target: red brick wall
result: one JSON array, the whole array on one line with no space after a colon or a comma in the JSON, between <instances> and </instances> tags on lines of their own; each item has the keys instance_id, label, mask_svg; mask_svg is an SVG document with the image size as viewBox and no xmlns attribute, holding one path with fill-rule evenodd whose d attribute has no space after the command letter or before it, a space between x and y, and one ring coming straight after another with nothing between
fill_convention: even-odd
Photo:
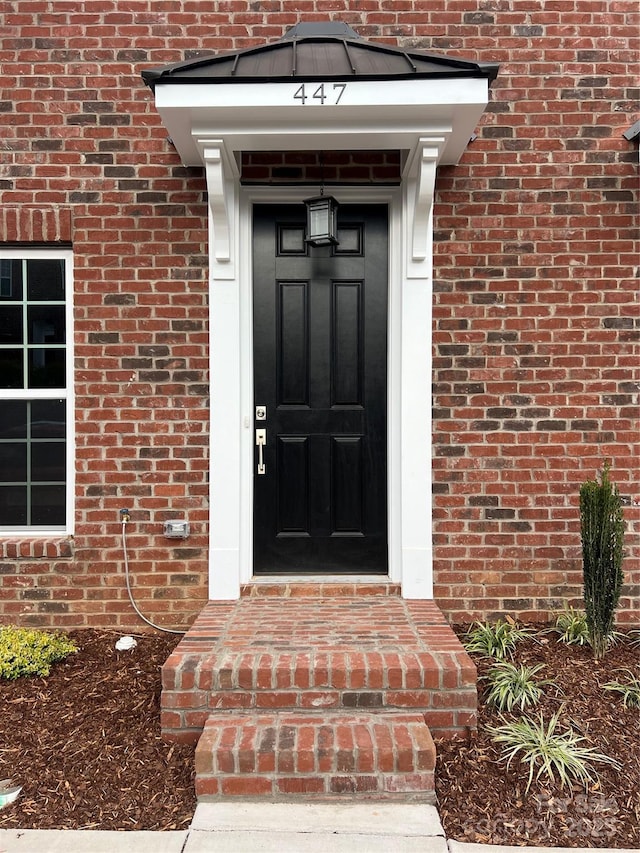
<instances>
[{"instance_id":1,"label":"red brick wall","mask_svg":"<svg viewBox=\"0 0 640 853\"><path fill-rule=\"evenodd\" d=\"M633 196L638 183L637 149L621 135L637 116L631 70L638 57L637 5L631 0L338 0L203 3L175 0L90 0L83 3L12 0L0 20L0 194L2 239L73 243L76 281L77 522L74 540L0 541L0 618L30 624L139 626L126 597L118 509L132 510L128 536L137 596L143 611L164 624L188 624L206 598L208 458L206 208L203 171L182 168L139 72L208 50L240 48L277 38L299 19L335 17L351 24L368 38L503 63L486 115L460 165L440 170L435 212L434 381L434 517L436 598L456 620L506 611L533 615L580 593L580 553L577 514L578 486L608 459L625 500L628 528L623 619L640 618L638 440L639 338ZM162 520L184 516L191 522L192 537L176 545L161 536Z\"/></svg>"}]
</instances>

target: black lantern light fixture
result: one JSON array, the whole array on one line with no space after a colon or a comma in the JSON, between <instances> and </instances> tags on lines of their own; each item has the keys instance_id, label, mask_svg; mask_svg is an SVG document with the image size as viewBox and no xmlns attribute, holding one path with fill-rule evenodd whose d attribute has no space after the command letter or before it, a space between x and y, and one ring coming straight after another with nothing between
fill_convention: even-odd
<instances>
[{"instance_id":1,"label":"black lantern light fixture","mask_svg":"<svg viewBox=\"0 0 640 853\"><path fill-rule=\"evenodd\" d=\"M320 195L306 200L305 204L307 212L307 221L305 242L313 246L338 245L337 232L337 212L339 204L335 198L329 195L325 196L323 188Z\"/></svg>"}]
</instances>

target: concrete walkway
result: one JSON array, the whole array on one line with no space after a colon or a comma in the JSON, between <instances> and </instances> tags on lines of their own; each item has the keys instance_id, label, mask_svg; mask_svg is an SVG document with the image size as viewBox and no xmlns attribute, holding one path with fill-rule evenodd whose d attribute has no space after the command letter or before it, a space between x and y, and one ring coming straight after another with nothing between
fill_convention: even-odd
<instances>
[{"instance_id":1,"label":"concrete walkway","mask_svg":"<svg viewBox=\"0 0 640 853\"><path fill-rule=\"evenodd\" d=\"M447 841L435 807L416 804L365 803L361 804L306 804L234 802L199 803L189 830L172 832L147 832L0 830L0 853L330 853L466 853L535 853L536 848L481 845ZM575 848L553 848L554 853L576 853ZM633 853L619 849L607 851L600 848L600 853Z\"/></svg>"}]
</instances>

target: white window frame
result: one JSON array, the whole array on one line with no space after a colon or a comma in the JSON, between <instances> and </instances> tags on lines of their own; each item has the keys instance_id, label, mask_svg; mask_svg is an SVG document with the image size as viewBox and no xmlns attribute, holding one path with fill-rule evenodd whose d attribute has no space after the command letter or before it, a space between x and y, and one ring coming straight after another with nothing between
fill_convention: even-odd
<instances>
[{"instance_id":1,"label":"white window frame","mask_svg":"<svg viewBox=\"0 0 640 853\"><path fill-rule=\"evenodd\" d=\"M37 400L64 399L66 404L66 493L65 524L57 526L16 526L0 525L0 538L22 537L35 538L72 535L74 530L75 484L75 417L73 370L74 360L73 346L74 338L73 315L73 253L71 249L63 249L42 247L37 249L24 247L11 248L0 246L0 260L64 260L65 282L65 388L21 389L10 389L0 388L0 403L11 400Z\"/></svg>"}]
</instances>

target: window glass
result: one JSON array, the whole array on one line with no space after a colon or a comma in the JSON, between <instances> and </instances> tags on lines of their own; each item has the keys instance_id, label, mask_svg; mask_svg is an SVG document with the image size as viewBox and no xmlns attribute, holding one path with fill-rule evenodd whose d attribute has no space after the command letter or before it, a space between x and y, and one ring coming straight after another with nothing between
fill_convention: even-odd
<instances>
[{"instance_id":1,"label":"window glass","mask_svg":"<svg viewBox=\"0 0 640 853\"><path fill-rule=\"evenodd\" d=\"M65 383L65 355L64 350L56 350L41 348L29 349L29 387L33 389L48 388L63 388Z\"/></svg>"},{"instance_id":2,"label":"window glass","mask_svg":"<svg viewBox=\"0 0 640 853\"><path fill-rule=\"evenodd\" d=\"M24 355L22 350L15 350L8 349L0 351L0 388L11 389L18 389L24 387Z\"/></svg>"},{"instance_id":3,"label":"window glass","mask_svg":"<svg viewBox=\"0 0 640 853\"><path fill-rule=\"evenodd\" d=\"M0 483L0 517L3 521L3 526L15 527L27 525L27 490L25 486L5 486Z\"/></svg>"},{"instance_id":4,"label":"window glass","mask_svg":"<svg viewBox=\"0 0 640 853\"><path fill-rule=\"evenodd\" d=\"M64 306L50 305L37 305L28 307L28 344L63 344L65 339L65 315Z\"/></svg>"},{"instance_id":5,"label":"window glass","mask_svg":"<svg viewBox=\"0 0 640 853\"><path fill-rule=\"evenodd\" d=\"M64 443L38 442L31 445L31 477L32 481L52 482L51 481L63 482L65 477L66 458Z\"/></svg>"},{"instance_id":6,"label":"window glass","mask_svg":"<svg viewBox=\"0 0 640 853\"><path fill-rule=\"evenodd\" d=\"M11 300L20 301L23 299L23 265L21 261L16 259L0 259L0 300L7 301Z\"/></svg>"},{"instance_id":7,"label":"window glass","mask_svg":"<svg viewBox=\"0 0 640 853\"><path fill-rule=\"evenodd\" d=\"M14 483L16 482L25 483L27 475L27 450L26 443L4 442L0 446L0 482L9 483Z\"/></svg>"},{"instance_id":8,"label":"window glass","mask_svg":"<svg viewBox=\"0 0 640 853\"><path fill-rule=\"evenodd\" d=\"M0 420L0 441L26 438L27 422L27 403L19 401L6 401L1 403L2 417Z\"/></svg>"},{"instance_id":9,"label":"window glass","mask_svg":"<svg viewBox=\"0 0 640 853\"><path fill-rule=\"evenodd\" d=\"M64 486L33 486L31 490L31 521L32 525L55 526L64 524L65 518L66 495Z\"/></svg>"},{"instance_id":10,"label":"window glass","mask_svg":"<svg viewBox=\"0 0 640 853\"><path fill-rule=\"evenodd\" d=\"M23 344L23 310L22 306L3 305L2 311L0 314L0 344L3 345Z\"/></svg>"},{"instance_id":11,"label":"window glass","mask_svg":"<svg viewBox=\"0 0 640 853\"><path fill-rule=\"evenodd\" d=\"M33 438L53 438L64 439L65 435L66 415L64 400L45 400L31 402L31 434Z\"/></svg>"},{"instance_id":12,"label":"window glass","mask_svg":"<svg viewBox=\"0 0 640 853\"><path fill-rule=\"evenodd\" d=\"M64 284L64 262L60 259L27 260L27 300L32 301L64 301L65 297Z\"/></svg>"}]
</instances>

